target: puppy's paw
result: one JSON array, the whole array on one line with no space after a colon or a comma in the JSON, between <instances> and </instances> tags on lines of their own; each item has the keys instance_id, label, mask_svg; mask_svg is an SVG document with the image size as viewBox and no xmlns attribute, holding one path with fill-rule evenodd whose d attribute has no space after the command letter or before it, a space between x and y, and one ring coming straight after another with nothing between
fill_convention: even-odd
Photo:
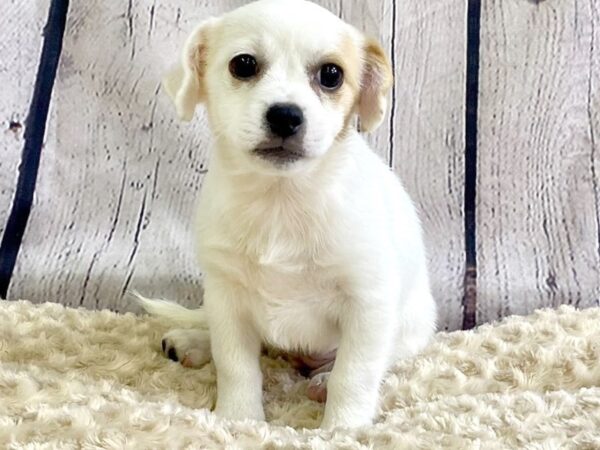
<instances>
[{"instance_id":1,"label":"puppy's paw","mask_svg":"<svg viewBox=\"0 0 600 450\"><path fill-rule=\"evenodd\" d=\"M325 403L327 398L327 383L329 378L330 372L320 372L312 377L308 385L306 393L309 399L322 403Z\"/></svg>"},{"instance_id":2,"label":"puppy's paw","mask_svg":"<svg viewBox=\"0 0 600 450\"><path fill-rule=\"evenodd\" d=\"M180 362L185 367L200 367L207 363L211 358L209 333L207 330L195 329L176 329L170 331L164 335L161 344L163 353L171 360Z\"/></svg>"}]
</instances>

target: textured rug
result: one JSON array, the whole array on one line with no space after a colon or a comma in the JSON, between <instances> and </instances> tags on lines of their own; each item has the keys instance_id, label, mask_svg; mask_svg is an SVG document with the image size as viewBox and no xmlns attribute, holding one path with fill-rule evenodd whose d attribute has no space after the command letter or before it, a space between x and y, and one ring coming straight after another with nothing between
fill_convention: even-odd
<instances>
[{"instance_id":1,"label":"textured rug","mask_svg":"<svg viewBox=\"0 0 600 450\"><path fill-rule=\"evenodd\" d=\"M263 358L266 412L269 423L235 422L218 419L209 411L215 400L215 373L211 364L199 369L188 369L161 356L159 345L165 326L154 318L65 308L59 305L0 301L0 448L117 448L238 448L351 449L512 448L600 448L600 308L578 311L569 307L539 311L529 317L514 317L467 332L439 333L424 353L414 359L398 362L382 386L380 412L374 427L326 432L317 429L324 407L305 398L307 380L298 375L283 360Z\"/></svg>"}]
</instances>

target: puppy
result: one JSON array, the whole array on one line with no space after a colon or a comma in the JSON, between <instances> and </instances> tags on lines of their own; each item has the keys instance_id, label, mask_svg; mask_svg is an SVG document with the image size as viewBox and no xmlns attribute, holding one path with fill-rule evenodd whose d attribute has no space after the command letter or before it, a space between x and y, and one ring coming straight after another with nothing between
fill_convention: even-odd
<instances>
[{"instance_id":1,"label":"puppy","mask_svg":"<svg viewBox=\"0 0 600 450\"><path fill-rule=\"evenodd\" d=\"M321 428L370 424L376 414L379 384L392 362L420 351L435 330L436 307L430 291L420 225L411 200L393 173L369 148L356 129L356 116L363 131L373 130L384 120L386 96L392 84L392 69L380 46L323 8L304 0L260 0L200 24L190 35L183 48L180 67L166 77L165 85L182 120L191 120L198 104L204 104L214 137L214 147L199 204L195 231L200 262L204 273L204 308L192 312L169 302L141 299L149 312L196 325L195 329L170 331L163 341L164 352L190 366L203 365L212 355L217 373L216 414L231 419L264 419L259 358L262 344L301 354L337 354L327 382L327 398Z\"/></svg>"}]
</instances>

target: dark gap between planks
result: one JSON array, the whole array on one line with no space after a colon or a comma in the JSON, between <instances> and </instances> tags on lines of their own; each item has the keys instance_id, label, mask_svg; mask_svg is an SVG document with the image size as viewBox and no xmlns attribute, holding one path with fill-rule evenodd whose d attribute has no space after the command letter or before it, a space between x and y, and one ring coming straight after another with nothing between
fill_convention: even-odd
<instances>
[{"instance_id":1,"label":"dark gap between planks","mask_svg":"<svg viewBox=\"0 0 600 450\"><path fill-rule=\"evenodd\" d=\"M476 208L477 164L477 131L479 90L480 38L481 0L469 0L467 8L467 55L465 114L465 176L464 209L465 247L466 268L464 278L463 305L463 329L470 329L476 325L477 299Z\"/></svg>"}]
</instances>

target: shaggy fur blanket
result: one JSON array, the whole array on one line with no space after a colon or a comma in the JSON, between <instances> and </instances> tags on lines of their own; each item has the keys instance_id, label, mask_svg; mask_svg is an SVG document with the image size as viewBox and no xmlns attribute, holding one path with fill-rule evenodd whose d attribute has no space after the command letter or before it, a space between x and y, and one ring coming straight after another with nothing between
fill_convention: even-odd
<instances>
[{"instance_id":1,"label":"shaggy fur blanket","mask_svg":"<svg viewBox=\"0 0 600 450\"><path fill-rule=\"evenodd\" d=\"M440 333L420 357L398 362L382 384L379 414L375 426L326 432L316 429L324 407L305 398L306 380L292 370L284 360L263 357L264 395L268 423L223 421L209 412L215 400L215 373L211 363L200 369L188 369L163 357L159 347L165 325L151 317L69 308L49 303L37 305L24 301L0 301L0 448L117 448L239 448L348 449L515 448L600 448L600 307L580 311L569 307L539 311L529 317L510 317L497 324L480 326L477 330Z\"/></svg>"}]
</instances>

